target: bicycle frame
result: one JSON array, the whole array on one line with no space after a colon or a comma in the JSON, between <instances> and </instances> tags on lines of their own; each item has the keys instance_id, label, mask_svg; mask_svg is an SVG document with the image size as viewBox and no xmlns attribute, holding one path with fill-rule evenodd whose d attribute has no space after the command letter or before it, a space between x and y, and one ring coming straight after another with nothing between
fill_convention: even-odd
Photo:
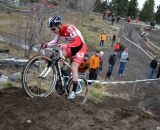
<instances>
[{"instance_id":1,"label":"bicycle frame","mask_svg":"<svg viewBox=\"0 0 160 130\"><path fill-rule=\"evenodd\" d=\"M55 66L57 70L58 77L60 81L62 87L66 87L64 88L66 89L72 78L72 76L69 76L68 80L66 81L64 81L64 75L62 73L60 62L62 61L64 64L65 65L69 68L71 68L71 65L70 67L69 63L66 62L64 57L62 57L62 54L60 50L57 52L53 50L52 49L53 53L57 53L58 55L58 57L56 58L53 57L53 59L51 54L50 58L51 56L51 62L50 60L48 64L46 68L45 66L45 68L39 76L40 78L44 78L47 77L47 76L51 70L53 66ZM51 50L50 48L49 50Z\"/></svg>"}]
</instances>

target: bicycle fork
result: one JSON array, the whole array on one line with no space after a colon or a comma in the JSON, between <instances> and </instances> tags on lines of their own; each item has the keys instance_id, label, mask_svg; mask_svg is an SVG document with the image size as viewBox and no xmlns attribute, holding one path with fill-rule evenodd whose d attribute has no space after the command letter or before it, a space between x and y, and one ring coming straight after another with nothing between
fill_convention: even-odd
<instances>
[{"instance_id":1,"label":"bicycle fork","mask_svg":"<svg viewBox=\"0 0 160 130\"><path fill-rule=\"evenodd\" d=\"M46 77L50 72L52 69L50 61L47 66L47 67L44 68L44 69L38 77L43 79L47 78Z\"/></svg>"},{"instance_id":2,"label":"bicycle fork","mask_svg":"<svg viewBox=\"0 0 160 130\"><path fill-rule=\"evenodd\" d=\"M45 79L47 75L48 75L52 68L50 67L45 67L45 68L39 76L39 78Z\"/></svg>"}]
</instances>

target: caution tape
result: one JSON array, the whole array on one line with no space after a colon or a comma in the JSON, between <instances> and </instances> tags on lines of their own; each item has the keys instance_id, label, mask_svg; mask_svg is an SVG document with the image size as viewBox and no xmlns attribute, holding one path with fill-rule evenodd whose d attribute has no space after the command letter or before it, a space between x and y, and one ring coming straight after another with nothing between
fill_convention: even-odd
<instances>
[{"instance_id":1,"label":"caution tape","mask_svg":"<svg viewBox=\"0 0 160 130\"><path fill-rule=\"evenodd\" d=\"M113 81L115 82L109 81L107 82L106 80L106 82L98 80L88 80L86 81L91 82L103 84L131 84L135 83L144 82L148 83L150 81L156 81L160 80L160 78L155 78L157 79L145 79L141 80L129 81Z\"/></svg>"},{"instance_id":2,"label":"caution tape","mask_svg":"<svg viewBox=\"0 0 160 130\"><path fill-rule=\"evenodd\" d=\"M146 35L146 37L147 41L151 43L156 49L160 50L160 48L150 41Z\"/></svg>"},{"instance_id":3,"label":"caution tape","mask_svg":"<svg viewBox=\"0 0 160 130\"><path fill-rule=\"evenodd\" d=\"M128 24L139 25L149 27L151 26L149 25L148 25L140 23L130 23ZM160 26L156 26L154 27L160 29Z\"/></svg>"},{"instance_id":4,"label":"caution tape","mask_svg":"<svg viewBox=\"0 0 160 130\"><path fill-rule=\"evenodd\" d=\"M153 59L153 57L149 54L140 46L135 43L127 38L125 35L125 32L124 34L124 38L131 43L137 47L141 50L151 59Z\"/></svg>"},{"instance_id":5,"label":"caution tape","mask_svg":"<svg viewBox=\"0 0 160 130\"><path fill-rule=\"evenodd\" d=\"M3 61L9 61L18 62L22 62L20 63L24 62L28 62L28 59L18 59L12 58L10 59L3 59Z\"/></svg>"}]
</instances>

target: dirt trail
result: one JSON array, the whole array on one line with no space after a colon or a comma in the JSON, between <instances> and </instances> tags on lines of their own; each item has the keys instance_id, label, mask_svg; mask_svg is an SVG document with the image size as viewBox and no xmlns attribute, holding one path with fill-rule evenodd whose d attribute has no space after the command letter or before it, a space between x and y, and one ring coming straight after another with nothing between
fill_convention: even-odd
<instances>
[{"instance_id":1,"label":"dirt trail","mask_svg":"<svg viewBox=\"0 0 160 130\"><path fill-rule=\"evenodd\" d=\"M1 97L0 104L0 130L123 130L156 130L157 127L160 126L159 118L154 118L145 113L137 107L133 102L122 99L113 98L107 97L101 103L97 103L90 100L83 106L81 106L76 103L72 103L68 101L63 97L52 95L46 98L30 98L24 95L22 89L14 88L10 88L0 92L0 99Z\"/></svg>"}]
</instances>

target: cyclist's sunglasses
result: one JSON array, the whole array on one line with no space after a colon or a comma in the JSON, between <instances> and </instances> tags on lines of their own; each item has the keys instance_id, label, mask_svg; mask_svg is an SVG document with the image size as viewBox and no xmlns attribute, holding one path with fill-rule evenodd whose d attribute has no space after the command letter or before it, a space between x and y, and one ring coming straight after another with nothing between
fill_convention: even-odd
<instances>
[{"instance_id":1,"label":"cyclist's sunglasses","mask_svg":"<svg viewBox=\"0 0 160 130\"><path fill-rule=\"evenodd\" d=\"M51 28L52 31L55 31L57 29L55 28Z\"/></svg>"}]
</instances>

